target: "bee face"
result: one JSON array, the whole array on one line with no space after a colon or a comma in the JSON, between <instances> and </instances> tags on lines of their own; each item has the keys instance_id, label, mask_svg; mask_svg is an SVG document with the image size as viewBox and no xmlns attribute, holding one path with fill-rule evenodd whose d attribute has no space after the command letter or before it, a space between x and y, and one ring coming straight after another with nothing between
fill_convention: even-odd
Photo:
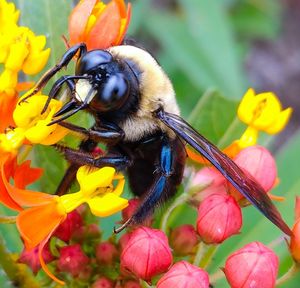
<instances>
[{"instance_id":1,"label":"bee face","mask_svg":"<svg viewBox=\"0 0 300 288\"><path fill-rule=\"evenodd\" d=\"M125 103L128 98L130 89L130 84L125 73L122 73L122 68L119 62L115 61L109 52L102 50L93 50L82 55L78 60L76 64L76 75L86 75L87 79L79 80L76 85L77 97L76 97L79 102L88 104L90 109L99 113L104 112L113 111L121 108Z\"/></svg>"}]
</instances>

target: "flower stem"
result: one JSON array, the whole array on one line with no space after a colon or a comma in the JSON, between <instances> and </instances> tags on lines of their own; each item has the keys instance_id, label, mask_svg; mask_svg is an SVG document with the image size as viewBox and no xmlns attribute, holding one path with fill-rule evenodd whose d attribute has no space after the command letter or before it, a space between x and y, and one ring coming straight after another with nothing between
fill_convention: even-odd
<instances>
[{"instance_id":1,"label":"flower stem","mask_svg":"<svg viewBox=\"0 0 300 288\"><path fill-rule=\"evenodd\" d=\"M6 216L0 215L0 224L12 224L16 223L16 216Z\"/></svg>"},{"instance_id":2,"label":"flower stem","mask_svg":"<svg viewBox=\"0 0 300 288\"><path fill-rule=\"evenodd\" d=\"M207 268L210 264L219 247L219 245L212 245L208 246L207 244L207 247L206 252L199 263L199 266L203 268L203 269Z\"/></svg>"},{"instance_id":3,"label":"flower stem","mask_svg":"<svg viewBox=\"0 0 300 288\"><path fill-rule=\"evenodd\" d=\"M204 255L206 254L208 247L205 243L201 242L198 245L197 249L193 263L196 266L200 266L201 260L202 260Z\"/></svg>"},{"instance_id":4,"label":"flower stem","mask_svg":"<svg viewBox=\"0 0 300 288\"><path fill-rule=\"evenodd\" d=\"M160 229L165 233L167 233L168 221L171 214L177 207L185 203L187 200L189 196L187 193L183 193L171 204L164 214L162 218L161 225L160 224Z\"/></svg>"},{"instance_id":5,"label":"flower stem","mask_svg":"<svg viewBox=\"0 0 300 288\"><path fill-rule=\"evenodd\" d=\"M35 280L33 276L28 273L25 267L18 264L17 264L15 260L9 252L7 251L2 238L0 238L0 265L5 272L7 276L12 282L14 286L15 287L19 287L24 288L29 287L34 288L38 288L40 287L39 283Z\"/></svg>"},{"instance_id":6,"label":"flower stem","mask_svg":"<svg viewBox=\"0 0 300 288\"><path fill-rule=\"evenodd\" d=\"M300 266L295 263L293 263L293 264L289 270L276 281L276 287L284 283L291 278L300 270Z\"/></svg>"}]
</instances>

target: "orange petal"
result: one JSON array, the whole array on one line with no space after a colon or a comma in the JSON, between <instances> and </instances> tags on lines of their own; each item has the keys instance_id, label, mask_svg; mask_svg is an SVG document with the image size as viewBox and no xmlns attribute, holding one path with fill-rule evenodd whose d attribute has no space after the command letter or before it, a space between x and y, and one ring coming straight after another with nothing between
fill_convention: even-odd
<instances>
[{"instance_id":1,"label":"orange petal","mask_svg":"<svg viewBox=\"0 0 300 288\"><path fill-rule=\"evenodd\" d=\"M55 197L52 202L48 204L24 210L18 215L17 220L17 226L20 233L24 241L25 247L28 250L32 249L53 234L58 225L65 219L66 215L60 207L59 201L58 203Z\"/></svg>"},{"instance_id":2,"label":"orange petal","mask_svg":"<svg viewBox=\"0 0 300 288\"><path fill-rule=\"evenodd\" d=\"M105 8L96 21L95 25L92 28L86 40L86 45L87 43L88 50L97 49L105 49L109 47L118 39L120 31L121 23L121 18L119 9L118 5L115 1L111 1Z\"/></svg>"},{"instance_id":3,"label":"orange petal","mask_svg":"<svg viewBox=\"0 0 300 288\"><path fill-rule=\"evenodd\" d=\"M48 276L59 284L61 285L65 285L65 282L64 282L59 279L54 275L53 274L48 268L42 256L42 254L44 247L49 240L53 232L50 234L49 234L47 238L43 241L41 243L39 246L38 254L41 266L44 271ZM58 227L60 223L52 230L55 231L57 227Z\"/></svg>"},{"instance_id":4,"label":"orange petal","mask_svg":"<svg viewBox=\"0 0 300 288\"><path fill-rule=\"evenodd\" d=\"M125 18L127 13L126 12L126 5L124 0L114 0L114 1L118 7L121 18ZM128 6L130 4L129 2Z\"/></svg>"},{"instance_id":5,"label":"orange petal","mask_svg":"<svg viewBox=\"0 0 300 288\"><path fill-rule=\"evenodd\" d=\"M41 177L42 173L43 173L43 169L39 168L31 168L30 165L31 161L27 160L20 165L17 165L13 178L14 178L14 182L16 187L22 189L23 189L28 185L34 182Z\"/></svg>"},{"instance_id":6,"label":"orange petal","mask_svg":"<svg viewBox=\"0 0 300 288\"><path fill-rule=\"evenodd\" d=\"M5 184L7 181L7 177L10 177L11 174L13 169L11 166L14 165L14 161L7 155L5 156L1 155L0 157L4 157L1 159L0 168L0 174L1 172L0 179L0 202L9 208L15 210L20 211L23 209L14 200L9 194ZM10 170L12 171L7 171Z\"/></svg>"},{"instance_id":7,"label":"orange petal","mask_svg":"<svg viewBox=\"0 0 300 288\"><path fill-rule=\"evenodd\" d=\"M19 91L23 91L31 89L34 85L36 83L32 82L20 82L22 83L18 83L16 87L16 89L19 93Z\"/></svg>"},{"instance_id":8,"label":"orange petal","mask_svg":"<svg viewBox=\"0 0 300 288\"><path fill-rule=\"evenodd\" d=\"M18 100L17 95L18 94L12 95L8 95L5 93L0 93L0 113L1 117L0 126L0 133L4 132L5 128L7 128L9 126L14 126L13 116L12 115Z\"/></svg>"},{"instance_id":9,"label":"orange petal","mask_svg":"<svg viewBox=\"0 0 300 288\"><path fill-rule=\"evenodd\" d=\"M73 45L82 42L82 37L81 37L84 32L88 19L97 1L98 0L86 0L79 2L79 3L73 10L69 18L69 28L70 44Z\"/></svg>"},{"instance_id":10,"label":"orange petal","mask_svg":"<svg viewBox=\"0 0 300 288\"><path fill-rule=\"evenodd\" d=\"M191 148L186 147L186 151L189 158L195 162L201 164L209 165L212 164L201 155L197 153L190 149Z\"/></svg>"},{"instance_id":11,"label":"orange petal","mask_svg":"<svg viewBox=\"0 0 300 288\"><path fill-rule=\"evenodd\" d=\"M125 20L126 21L124 25L121 25L121 27L118 38L117 39L113 44L114 45L120 45L122 42L124 38L128 28L130 22L131 16L131 3L128 3L127 14Z\"/></svg>"}]
</instances>

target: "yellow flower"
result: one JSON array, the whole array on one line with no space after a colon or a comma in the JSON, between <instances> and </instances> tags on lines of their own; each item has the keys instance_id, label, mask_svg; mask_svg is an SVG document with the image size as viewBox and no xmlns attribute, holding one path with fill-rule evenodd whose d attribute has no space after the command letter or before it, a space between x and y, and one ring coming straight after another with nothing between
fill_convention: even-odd
<instances>
[{"instance_id":1,"label":"yellow flower","mask_svg":"<svg viewBox=\"0 0 300 288\"><path fill-rule=\"evenodd\" d=\"M61 203L67 213L71 212L79 206L84 203L88 204L93 214L97 216L104 217L109 216L127 207L128 203L126 199L119 197L123 190L125 182L124 176L120 174L115 174L116 172L114 168L110 167L106 167L99 169L93 169L87 166L81 166L77 173L77 179L80 185L80 191L76 193L64 195L60 197ZM115 188L112 183L114 179L119 181Z\"/></svg>"},{"instance_id":2,"label":"yellow flower","mask_svg":"<svg viewBox=\"0 0 300 288\"><path fill-rule=\"evenodd\" d=\"M48 108L45 113L41 114L43 108L48 97L43 95L36 95L21 104L17 104L13 114L13 119L17 127L12 129L8 129L5 133L0 134L0 150L7 152L14 153L23 145L25 141L36 144L37 143L45 145L51 145L56 143L70 132L66 129L57 124L47 126L52 120L53 115L61 108L62 102L55 100L51 100Z\"/></svg>"},{"instance_id":3,"label":"yellow flower","mask_svg":"<svg viewBox=\"0 0 300 288\"><path fill-rule=\"evenodd\" d=\"M281 104L279 100L275 94L271 92L267 92L255 95L255 91L253 89L249 89L244 96L238 108L238 116L241 121L253 128L259 131L263 131L269 134L274 134L278 133L283 130L286 125L287 124L292 112L292 108L288 108L283 111Z\"/></svg>"},{"instance_id":4,"label":"yellow flower","mask_svg":"<svg viewBox=\"0 0 300 288\"><path fill-rule=\"evenodd\" d=\"M14 4L13 3L9 3L5 0L0 0L0 33L10 27L14 24L16 25L17 22L19 18L20 12L17 10L16 9Z\"/></svg>"}]
</instances>

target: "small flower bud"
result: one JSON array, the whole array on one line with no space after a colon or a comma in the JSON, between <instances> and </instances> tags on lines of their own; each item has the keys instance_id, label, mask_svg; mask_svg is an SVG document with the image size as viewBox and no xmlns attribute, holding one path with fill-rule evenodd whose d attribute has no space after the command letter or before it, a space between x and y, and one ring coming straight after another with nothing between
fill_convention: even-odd
<instances>
[{"instance_id":1,"label":"small flower bud","mask_svg":"<svg viewBox=\"0 0 300 288\"><path fill-rule=\"evenodd\" d=\"M18 258L18 263L26 264L32 271L35 275L41 268L41 264L40 262L38 252L39 248L38 246L32 249L33 250L28 251L24 249L20 256L19 260ZM53 259L54 261L54 256L52 255L50 250L49 247L49 243L47 243L44 247L42 252L42 256L45 263L50 263Z\"/></svg>"},{"instance_id":2,"label":"small flower bud","mask_svg":"<svg viewBox=\"0 0 300 288\"><path fill-rule=\"evenodd\" d=\"M121 256L121 268L129 271L136 275L139 278L150 281L152 277L159 274L164 272L168 269L171 264L173 259L166 235L162 231L145 227L141 227L132 232L130 239L124 249Z\"/></svg>"},{"instance_id":3,"label":"small flower bud","mask_svg":"<svg viewBox=\"0 0 300 288\"><path fill-rule=\"evenodd\" d=\"M206 167L197 172L194 178L192 183L192 187L196 187L198 186L200 187L200 191L193 194L192 197L192 201L198 206L204 199L213 194L227 194L227 189L228 184L224 176L214 168L212 167ZM204 188L201 191L201 187L206 187Z\"/></svg>"},{"instance_id":4,"label":"small flower bud","mask_svg":"<svg viewBox=\"0 0 300 288\"><path fill-rule=\"evenodd\" d=\"M121 252L123 251L127 244L130 239L132 233L128 233L128 232L124 234L120 237L119 242L119 248Z\"/></svg>"},{"instance_id":5,"label":"small flower bud","mask_svg":"<svg viewBox=\"0 0 300 288\"><path fill-rule=\"evenodd\" d=\"M117 258L118 254L117 247L116 249L115 245L107 241L105 242L99 243L96 247L96 258L98 262L98 263L106 265L112 265L115 259Z\"/></svg>"},{"instance_id":6,"label":"small flower bud","mask_svg":"<svg viewBox=\"0 0 300 288\"><path fill-rule=\"evenodd\" d=\"M296 197L295 206L295 223L292 229L293 235L291 236L289 248L290 248L290 251L295 262L300 263L300 197L298 196Z\"/></svg>"},{"instance_id":7,"label":"small flower bud","mask_svg":"<svg viewBox=\"0 0 300 288\"><path fill-rule=\"evenodd\" d=\"M113 288L114 286L114 282L111 280L105 277L101 277L99 278L92 284L92 288Z\"/></svg>"},{"instance_id":8,"label":"small flower bud","mask_svg":"<svg viewBox=\"0 0 300 288\"><path fill-rule=\"evenodd\" d=\"M100 238L101 234L100 230L97 224L96 224L93 223L86 226L84 225L82 226L78 229L74 231L72 239L73 238L76 242L80 242L80 243L87 239L95 239Z\"/></svg>"},{"instance_id":9,"label":"small flower bud","mask_svg":"<svg viewBox=\"0 0 300 288\"><path fill-rule=\"evenodd\" d=\"M77 277L84 268L89 262L89 258L85 255L81 248L79 244L74 244L76 245L72 245L64 247L60 249L60 257L57 264L58 269L63 272L67 272L71 274L72 274L73 277Z\"/></svg>"},{"instance_id":10,"label":"small flower bud","mask_svg":"<svg viewBox=\"0 0 300 288\"><path fill-rule=\"evenodd\" d=\"M277 171L276 164L274 158L269 151L265 148L261 146L251 146L244 149L235 157L234 162L241 168L247 172L254 177L254 178L262 187L267 192L272 189L276 181L277 177ZM244 197L231 185L230 192L236 199L238 201Z\"/></svg>"},{"instance_id":11,"label":"small flower bud","mask_svg":"<svg viewBox=\"0 0 300 288\"><path fill-rule=\"evenodd\" d=\"M240 207L232 196L228 195L215 194L206 198L200 205L198 210L197 229L198 233L203 241L208 244L214 244L221 243L229 237L233 235L238 233L242 225L242 216Z\"/></svg>"},{"instance_id":12,"label":"small flower bud","mask_svg":"<svg viewBox=\"0 0 300 288\"><path fill-rule=\"evenodd\" d=\"M63 223L59 225L54 234L56 237L66 242L68 242L71 238L75 230L79 229L82 226L83 222L83 221L80 214L75 210L69 213L68 213L67 217Z\"/></svg>"},{"instance_id":13,"label":"small flower bud","mask_svg":"<svg viewBox=\"0 0 300 288\"><path fill-rule=\"evenodd\" d=\"M198 237L196 232L193 226L188 224L187 224L175 228L171 233L170 238L170 244L171 246L178 255L187 255L192 253L194 248L198 242Z\"/></svg>"},{"instance_id":14,"label":"small flower bud","mask_svg":"<svg viewBox=\"0 0 300 288\"><path fill-rule=\"evenodd\" d=\"M209 288L209 278L207 272L185 261L180 261L172 266L168 272L159 280L156 287L159 288L182 287L197 288Z\"/></svg>"},{"instance_id":15,"label":"small flower bud","mask_svg":"<svg viewBox=\"0 0 300 288\"><path fill-rule=\"evenodd\" d=\"M225 275L229 283L232 288L249 287L256 287L271 288L275 287L279 261L277 255L271 250L265 246L261 243L257 242L252 242L232 254L227 258L224 270Z\"/></svg>"}]
</instances>

